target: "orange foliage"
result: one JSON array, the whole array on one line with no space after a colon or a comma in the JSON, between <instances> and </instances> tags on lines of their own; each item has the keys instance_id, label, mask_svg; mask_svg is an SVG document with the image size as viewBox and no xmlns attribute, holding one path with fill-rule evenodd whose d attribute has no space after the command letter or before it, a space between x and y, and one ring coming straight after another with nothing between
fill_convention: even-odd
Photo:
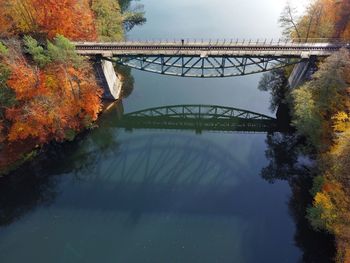
<instances>
[{"instance_id":1,"label":"orange foliage","mask_svg":"<svg viewBox=\"0 0 350 263\"><path fill-rule=\"evenodd\" d=\"M337 37L341 37L345 38L350 39L350 0L342 0L337 6L335 12L336 16L335 29L335 36Z\"/></svg>"},{"instance_id":2,"label":"orange foliage","mask_svg":"<svg viewBox=\"0 0 350 263\"><path fill-rule=\"evenodd\" d=\"M312 1L305 14L305 15L300 18L298 22L298 30L301 37L318 38L342 38L350 38L350 0L316 0ZM297 33L296 31L292 31L292 37L296 37Z\"/></svg>"},{"instance_id":3,"label":"orange foliage","mask_svg":"<svg viewBox=\"0 0 350 263\"><path fill-rule=\"evenodd\" d=\"M72 40L93 40L97 39L93 13L90 8L88 0L0 0L0 13L2 14L0 20L0 32L5 35L26 34L46 34L50 39L54 38L57 34L63 35Z\"/></svg>"},{"instance_id":4,"label":"orange foliage","mask_svg":"<svg viewBox=\"0 0 350 263\"><path fill-rule=\"evenodd\" d=\"M31 99L40 92L39 79L40 77L33 67L29 66L24 59L20 60L15 60L8 65L11 71L10 77L7 83L9 87L10 87L15 91L17 99L21 100L22 99Z\"/></svg>"},{"instance_id":5,"label":"orange foliage","mask_svg":"<svg viewBox=\"0 0 350 263\"><path fill-rule=\"evenodd\" d=\"M11 89L10 96L15 101L2 108L0 119L0 141L3 145L0 151L0 169L17 160L23 152L30 151L35 145L47 143L52 140L60 141L72 138L75 133L88 126L96 119L101 109L101 99L102 91L95 80L92 66L86 62L79 63L79 68L69 60L50 63L43 69L32 63L22 53L24 48L16 38L27 34L33 36L40 41L45 42L46 38L53 39L58 35L63 35L71 40L88 40L92 41L97 39L96 24L94 13L90 7L90 0L0 0L0 37L8 38L6 45L9 50L8 55L0 56L0 63L9 70L9 76L6 75L6 89Z\"/></svg>"},{"instance_id":6,"label":"orange foliage","mask_svg":"<svg viewBox=\"0 0 350 263\"><path fill-rule=\"evenodd\" d=\"M49 38L53 38L58 34L63 35L72 40L92 40L96 39L96 30L94 25L93 14L89 7L88 0L79 1L77 0L31 0L33 7L36 11L36 21L39 26L40 31L46 32Z\"/></svg>"},{"instance_id":7,"label":"orange foliage","mask_svg":"<svg viewBox=\"0 0 350 263\"><path fill-rule=\"evenodd\" d=\"M68 65L52 64L48 66L45 70L40 70L26 63L26 60L17 60L8 63L12 73L7 84L15 93L18 102L16 106L6 110L6 118L12 122L8 135L8 140L11 141L23 140L29 138L38 139L41 143L45 143L52 139L60 141L65 139L68 130L78 131L86 125L95 120L101 108L100 99L102 92L97 85L90 65L85 63L78 69Z\"/></svg>"}]
</instances>

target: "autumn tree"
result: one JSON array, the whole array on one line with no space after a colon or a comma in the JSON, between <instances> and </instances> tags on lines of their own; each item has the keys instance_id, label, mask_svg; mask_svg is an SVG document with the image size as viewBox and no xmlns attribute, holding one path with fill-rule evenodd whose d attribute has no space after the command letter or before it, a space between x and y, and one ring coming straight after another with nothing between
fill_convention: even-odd
<instances>
[{"instance_id":1,"label":"autumn tree","mask_svg":"<svg viewBox=\"0 0 350 263\"><path fill-rule=\"evenodd\" d=\"M4 17L0 21L0 31L9 36L21 34L44 35L51 39L55 37L58 34L64 35L72 40L92 40L96 39L96 31L94 23L94 15L89 6L88 0L62 0L58 1L48 0L0 0L0 10Z\"/></svg>"},{"instance_id":2,"label":"autumn tree","mask_svg":"<svg viewBox=\"0 0 350 263\"><path fill-rule=\"evenodd\" d=\"M310 38L330 38L334 37L335 28L336 28L338 14L340 11L339 6L336 1L332 0L317 0L310 3L306 10L305 14L299 17L298 17L294 8L287 4L285 8L281 14L279 21L281 25L284 30L283 32L285 36L292 38L297 38L303 40L307 40ZM339 29L340 25L344 25L347 18L347 11L342 11L343 17L341 15L343 22L339 23Z\"/></svg>"},{"instance_id":3,"label":"autumn tree","mask_svg":"<svg viewBox=\"0 0 350 263\"><path fill-rule=\"evenodd\" d=\"M344 96L346 92L347 85L344 80L345 76L344 74L349 65L349 52L343 48L342 50L327 58L324 63L322 63L318 71L313 75L313 79L294 91L292 93L294 100L294 124L297 128L299 132L307 136L312 144L316 147L324 150L328 144L332 139L332 129L333 125L332 118L339 111L345 110L346 106L346 101Z\"/></svg>"},{"instance_id":4,"label":"autumn tree","mask_svg":"<svg viewBox=\"0 0 350 263\"><path fill-rule=\"evenodd\" d=\"M123 36L123 32L121 12L119 4L116 0L91 0L91 8L95 14L97 31L99 36L99 39L103 41L118 41L122 40Z\"/></svg>"},{"instance_id":5,"label":"autumn tree","mask_svg":"<svg viewBox=\"0 0 350 263\"><path fill-rule=\"evenodd\" d=\"M97 85L93 74L91 65L85 61L74 52L74 47L68 40L61 36L57 36L53 42L48 42L47 49L40 46L37 41L30 37L25 37L26 49L33 58L34 64L29 64L23 55L17 54L15 49L10 52L15 55L5 60L10 72L6 84L14 93L16 98L16 104L6 110L6 119L11 122L8 135L8 141L24 140L28 138L36 139L41 143L45 143L53 139L60 141L71 137L72 132L74 133L85 127L87 127L96 119L101 107L100 103L101 91ZM45 62L45 68L41 64L41 68L37 66L37 60L41 63ZM39 61L36 57L42 58Z\"/></svg>"},{"instance_id":6,"label":"autumn tree","mask_svg":"<svg viewBox=\"0 0 350 263\"><path fill-rule=\"evenodd\" d=\"M281 14L279 20L279 22L284 31L283 32L284 35L288 37L291 35L291 32L295 32L297 38L301 39L301 34L299 33L299 29L297 25L297 20L296 9L291 6L288 2Z\"/></svg>"}]
</instances>

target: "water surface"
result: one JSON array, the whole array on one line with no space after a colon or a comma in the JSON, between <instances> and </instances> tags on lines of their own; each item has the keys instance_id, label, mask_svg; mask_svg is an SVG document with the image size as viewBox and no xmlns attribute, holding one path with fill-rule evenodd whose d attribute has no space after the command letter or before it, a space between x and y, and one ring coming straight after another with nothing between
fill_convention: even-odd
<instances>
[{"instance_id":1,"label":"water surface","mask_svg":"<svg viewBox=\"0 0 350 263\"><path fill-rule=\"evenodd\" d=\"M288 184L284 182L270 184L261 178L260 171L269 163L264 154L267 149L265 133L233 133L162 130L140 130L126 131L116 127L120 105L104 115L99 122L99 127L81 139L49 155L47 159L18 172L16 176L4 180L3 188L5 193L1 195L0 261L4 263L15 262L136 262L179 262L183 263L236 262L248 263L259 262L297 262L302 253L294 243L295 226L289 212L288 202L291 194ZM219 2L204 0L190 1L186 0L170 1L143 0L148 22L127 35L128 39L235 38L278 38L280 34L277 21L283 5L279 0L261 1L225 0ZM260 74L236 78L214 79L194 79L170 77L137 71L132 71L135 81L134 92L122 102L125 113L152 107L180 104L209 104L235 107L270 115L268 94L258 91L257 86Z\"/></svg>"}]
</instances>

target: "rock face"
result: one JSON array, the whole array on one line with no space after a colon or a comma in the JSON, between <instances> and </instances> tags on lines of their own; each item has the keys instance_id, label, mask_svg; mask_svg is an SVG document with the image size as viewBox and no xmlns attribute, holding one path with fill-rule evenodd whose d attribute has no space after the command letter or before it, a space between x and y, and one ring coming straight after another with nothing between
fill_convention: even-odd
<instances>
[{"instance_id":1,"label":"rock face","mask_svg":"<svg viewBox=\"0 0 350 263\"><path fill-rule=\"evenodd\" d=\"M118 77L114 69L113 63L109 61L100 59L98 59L98 60L94 62L94 67L96 79L104 90L103 96L102 98L106 100L116 100L120 99L121 95L122 87L122 82Z\"/></svg>"}]
</instances>

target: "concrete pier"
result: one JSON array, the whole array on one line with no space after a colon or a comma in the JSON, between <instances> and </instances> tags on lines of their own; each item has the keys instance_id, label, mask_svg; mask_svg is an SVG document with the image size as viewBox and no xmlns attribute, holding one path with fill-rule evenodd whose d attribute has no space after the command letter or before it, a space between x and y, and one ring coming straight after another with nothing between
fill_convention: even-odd
<instances>
[{"instance_id":1,"label":"concrete pier","mask_svg":"<svg viewBox=\"0 0 350 263\"><path fill-rule=\"evenodd\" d=\"M295 66L288 80L289 86L293 89L303 84L306 80L310 79L313 73L315 65L315 62L316 58L312 58L304 59L299 63Z\"/></svg>"},{"instance_id":2,"label":"concrete pier","mask_svg":"<svg viewBox=\"0 0 350 263\"><path fill-rule=\"evenodd\" d=\"M98 59L94 64L95 75L98 82L104 90L104 92L102 98L106 100L116 100L120 99L121 95L122 87L122 82L118 77L114 69L113 63L109 61L100 59Z\"/></svg>"}]
</instances>

